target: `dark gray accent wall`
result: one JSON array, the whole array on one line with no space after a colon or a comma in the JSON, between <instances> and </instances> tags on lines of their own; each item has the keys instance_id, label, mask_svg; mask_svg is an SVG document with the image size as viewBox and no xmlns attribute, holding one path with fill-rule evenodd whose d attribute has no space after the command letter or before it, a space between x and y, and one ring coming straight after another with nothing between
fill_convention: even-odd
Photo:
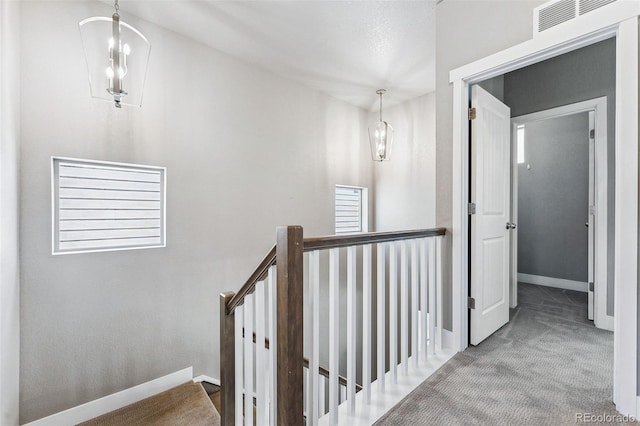
<instances>
[{"instance_id":1,"label":"dark gray accent wall","mask_svg":"<svg viewBox=\"0 0 640 426\"><path fill-rule=\"evenodd\" d=\"M527 124L525 128L525 163L518 165L518 272L534 275L586 282L588 278L588 230L584 225L588 219L589 139L589 113L582 113L548 119Z\"/></svg>"},{"instance_id":2,"label":"dark gray accent wall","mask_svg":"<svg viewBox=\"0 0 640 426\"><path fill-rule=\"evenodd\" d=\"M599 97L607 96L608 148L608 236L608 258L607 313L612 316L614 287L613 275L614 259L614 235L615 143L615 39L609 39L507 74L504 78L504 102L511 107L513 117Z\"/></svg>"}]
</instances>

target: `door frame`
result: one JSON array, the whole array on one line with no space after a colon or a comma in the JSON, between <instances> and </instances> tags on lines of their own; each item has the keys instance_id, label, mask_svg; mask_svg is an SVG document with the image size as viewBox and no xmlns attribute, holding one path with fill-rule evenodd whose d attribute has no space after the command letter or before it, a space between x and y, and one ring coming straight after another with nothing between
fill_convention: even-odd
<instances>
[{"instance_id":1,"label":"door frame","mask_svg":"<svg viewBox=\"0 0 640 426\"><path fill-rule=\"evenodd\" d=\"M608 38L616 37L616 108L615 237L615 292L613 400L618 411L626 415L638 416L637 377L637 349L638 219L638 19L640 15L640 2L615 2L601 9L550 29L533 39L451 71L449 80L453 85L453 170L453 211L451 235L452 253L452 335L454 347L462 352L468 345L468 235L469 166L468 162L469 134L468 123L469 85L563 54Z\"/></svg>"},{"instance_id":2,"label":"door frame","mask_svg":"<svg viewBox=\"0 0 640 426\"><path fill-rule=\"evenodd\" d=\"M595 112L595 177L594 181L595 191L595 252L590 262L594 261L594 283L607 283L608 279L608 192L608 168L607 102L607 97L603 96L585 101L569 104L511 118L512 128L512 150L516 151L515 142L516 128L521 125L543 120L571 115L584 112ZM605 284L603 292L601 286L596 285L594 289L594 322L597 327L613 331L614 317L607 315L607 288ZM518 171L516 157L512 155L512 220L516 220L517 216L518 184ZM517 271L512 271L510 290L511 307L515 307L517 303ZM512 241L512 263L517 254L517 237L513 234Z\"/></svg>"}]
</instances>

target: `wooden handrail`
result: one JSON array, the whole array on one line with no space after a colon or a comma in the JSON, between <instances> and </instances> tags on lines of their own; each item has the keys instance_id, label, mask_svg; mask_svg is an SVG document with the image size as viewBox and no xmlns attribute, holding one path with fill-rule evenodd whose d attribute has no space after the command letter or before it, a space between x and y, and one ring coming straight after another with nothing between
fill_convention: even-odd
<instances>
[{"instance_id":1,"label":"wooden handrail","mask_svg":"<svg viewBox=\"0 0 640 426\"><path fill-rule=\"evenodd\" d=\"M336 248L359 245L388 242L409 239L424 238L436 236L443 236L446 232L446 228L433 228L431 229L370 233L347 235L340 235L304 238L304 251L307 252L316 250ZM226 306L226 313L231 314L238 305L242 304L246 296L254 292L256 283L266 278L270 267L276 264L276 245L272 248L249 278L241 288L233 297Z\"/></svg>"},{"instance_id":2,"label":"wooden handrail","mask_svg":"<svg viewBox=\"0 0 640 426\"><path fill-rule=\"evenodd\" d=\"M446 232L446 228L434 228L430 229L403 231L371 233L347 235L340 235L320 237L312 237L304 239L304 251L306 252L323 249L327 249L351 246L386 242L410 239L424 238L436 236L443 236Z\"/></svg>"},{"instance_id":3,"label":"wooden handrail","mask_svg":"<svg viewBox=\"0 0 640 426\"><path fill-rule=\"evenodd\" d=\"M255 286L258 281L264 280L267 276L269 268L276 264L276 246L274 245L247 281L228 303L226 309L226 313L229 314L233 312L237 306L243 303L245 297L250 294L255 290Z\"/></svg>"}]
</instances>

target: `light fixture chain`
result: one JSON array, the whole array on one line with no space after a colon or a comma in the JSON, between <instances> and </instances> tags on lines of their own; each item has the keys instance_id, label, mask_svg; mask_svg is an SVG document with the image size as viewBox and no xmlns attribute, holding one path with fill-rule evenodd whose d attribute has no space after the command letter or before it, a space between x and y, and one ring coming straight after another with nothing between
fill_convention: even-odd
<instances>
[{"instance_id":1,"label":"light fixture chain","mask_svg":"<svg viewBox=\"0 0 640 426\"><path fill-rule=\"evenodd\" d=\"M380 94L380 117L379 121L382 122L382 95L383 95L381 91Z\"/></svg>"},{"instance_id":2,"label":"light fixture chain","mask_svg":"<svg viewBox=\"0 0 640 426\"><path fill-rule=\"evenodd\" d=\"M114 7L117 14L119 11L119 4L118 0L115 0Z\"/></svg>"}]
</instances>

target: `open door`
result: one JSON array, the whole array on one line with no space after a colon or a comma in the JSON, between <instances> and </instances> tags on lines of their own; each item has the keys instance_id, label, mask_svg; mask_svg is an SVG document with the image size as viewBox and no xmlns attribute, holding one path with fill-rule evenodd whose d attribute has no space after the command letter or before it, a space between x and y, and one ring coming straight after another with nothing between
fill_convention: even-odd
<instances>
[{"instance_id":1,"label":"open door","mask_svg":"<svg viewBox=\"0 0 640 426\"><path fill-rule=\"evenodd\" d=\"M470 344L477 345L507 322L509 318L510 239L509 232L516 226L511 222L510 151L510 109L482 88L476 85L472 87L472 106L475 110L475 118L471 122L471 200L475 207L475 214L471 208L471 279Z\"/></svg>"}]
</instances>

